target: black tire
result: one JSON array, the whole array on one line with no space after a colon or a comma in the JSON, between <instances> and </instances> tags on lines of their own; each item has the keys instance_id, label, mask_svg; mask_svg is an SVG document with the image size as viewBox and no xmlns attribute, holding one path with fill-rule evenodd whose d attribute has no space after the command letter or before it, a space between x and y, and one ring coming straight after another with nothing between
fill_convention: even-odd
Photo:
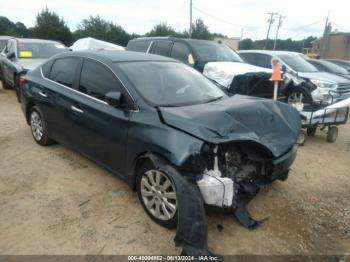
<instances>
[{"instance_id":1,"label":"black tire","mask_svg":"<svg viewBox=\"0 0 350 262\"><path fill-rule=\"evenodd\" d=\"M317 127L315 126L311 127L308 127L307 130L307 135L310 136L314 136L316 133Z\"/></svg>"},{"instance_id":2,"label":"black tire","mask_svg":"<svg viewBox=\"0 0 350 262\"><path fill-rule=\"evenodd\" d=\"M2 85L3 89L10 90L8 89L12 89L12 87L7 83L5 79L2 80Z\"/></svg>"},{"instance_id":3,"label":"black tire","mask_svg":"<svg viewBox=\"0 0 350 262\"><path fill-rule=\"evenodd\" d=\"M313 101L312 98L311 94L304 89L299 87L293 87L289 89L286 94L286 102L290 104L292 104L293 97L295 99L296 99L302 95L301 103L310 103Z\"/></svg>"},{"instance_id":4,"label":"black tire","mask_svg":"<svg viewBox=\"0 0 350 262\"><path fill-rule=\"evenodd\" d=\"M297 144L299 144L299 146L304 146L306 139L306 135L304 130L301 130L300 132L297 140Z\"/></svg>"},{"instance_id":5,"label":"black tire","mask_svg":"<svg viewBox=\"0 0 350 262\"><path fill-rule=\"evenodd\" d=\"M327 142L331 143L335 142L338 136L338 128L336 126L332 126L328 128L327 136L326 141L327 139Z\"/></svg>"},{"instance_id":6,"label":"black tire","mask_svg":"<svg viewBox=\"0 0 350 262\"><path fill-rule=\"evenodd\" d=\"M141 191L141 186L142 188L141 181L144 176L146 178L147 174L146 173L152 170L157 170L151 161L146 161L140 166L136 172L136 185L138 197L144 210L152 220L163 227L171 229L176 228L177 224L177 202L175 202L176 210L174 215L170 219L166 220L157 218L154 214L152 214L146 206ZM162 172L169 181L172 181L167 174L165 174ZM176 196L176 194L174 185L171 185L174 190ZM150 196L151 200L155 197ZM164 215L164 211L162 211L163 213Z\"/></svg>"},{"instance_id":7,"label":"black tire","mask_svg":"<svg viewBox=\"0 0 350 262\"><path fill-rule=\"evenodd\" d=\"M39 145L43 146L47 146L53 144L54 142L48 135L47 126L44 118L43 115L40 110L37 106L35 106L30 109L29 116L29 121L31 129L31 132L34 139ZM41 132L38 131L41 130ZM41 133L40 135L38 134Z\"/></svg>"}]
</instances>

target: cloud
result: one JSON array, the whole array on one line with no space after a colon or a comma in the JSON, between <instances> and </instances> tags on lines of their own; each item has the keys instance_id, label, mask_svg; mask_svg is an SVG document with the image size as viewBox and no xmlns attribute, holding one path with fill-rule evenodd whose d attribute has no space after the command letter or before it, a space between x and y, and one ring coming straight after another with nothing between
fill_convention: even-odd
<instances>
[{"instance_id":1,"label":"cloud","mask_svg":"<svg viewBox=\"0 0 350 262\"><path fill-rule=\"evenodd\" d=\"M255 39L261 39L266 37L268 16L267 12L271 11L278 12L286 16L279 37L286 38L290 37L299 39L312 35L318 36L323 33L324 21L311 26L304 26L326 17L330 10L331 21L333 17L339 27L350 29L350 22L348 18L348 5L346 0L334 0L330 2L315 0L295 0L291 1L271 0L217 0L213 1L201 0L193 0L194 7L193 12L193 20L202 18L212 32L216 32L231 36L240 36L242 28L244 28L244 37L249 37ZM134 32L140 34L146 33L157 23L164 22L180 31L188 29L189 21L189 0L78 0L37 0L28 2L27 0L13 0L9 1L2 1L1 6L2 15L13 21L20 21L29 26L34 26L36 16L45 6L61 15L72 30L76 29L77 24L91 15L99 15L103 18L117 23L130 33ZM274 37L277 22L272 26L270 37Z\"/></svg>"}]
</instances>

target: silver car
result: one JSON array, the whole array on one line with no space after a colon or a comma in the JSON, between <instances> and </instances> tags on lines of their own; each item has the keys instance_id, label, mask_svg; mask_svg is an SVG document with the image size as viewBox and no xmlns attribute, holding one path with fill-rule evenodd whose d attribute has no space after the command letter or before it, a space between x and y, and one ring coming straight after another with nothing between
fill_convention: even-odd
<instances>
[{"instance_id":1,"label":"silver car","mask_svg":"<svg viewBox=\"0 0 350 262\"><path fill-rule=\"evenodd\" d=\"M0 55L0 78L3 83L3 87L6 89L14 88L16 91L18 99L19 97L20 90L19 88L20 76L29 70L33 69L54 55L63 52L68 51L68 48L60 42L40 39L32 39L10 38L7 42Z\"/></svg>"}]
</instances>

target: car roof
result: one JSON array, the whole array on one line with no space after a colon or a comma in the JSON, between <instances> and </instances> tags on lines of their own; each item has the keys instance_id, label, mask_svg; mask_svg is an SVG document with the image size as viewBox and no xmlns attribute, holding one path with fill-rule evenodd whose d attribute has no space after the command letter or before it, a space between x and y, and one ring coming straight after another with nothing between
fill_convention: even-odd
<instances>
[{"instance_id":1,"label":"car roof","mask_svg":"<svg viewBox=\"0 0 350 262\"><path fill-rule=\"evenodd\" d=\"M18 41L22 43L57 43L55 44L60 43L61 45L61 42L52 40L39 39L27 38L14 38Z\"/></svg>"},{"instance_id":2,"label":"car roof","mask_svg":"<svg viewBox=\"0 0 350 262\"><path fill-rule=\"evenodd\" d=\"M1 35L0 38L0 40L7 40L15 37L10 36L7 36Z\"/></svg>"},{"instance_id":3,"label":"car roof","mask_svg":"<svg viewBox=\"0 0 350 262\"><path fill-rule=\"evenodd\" d=\"M281 51L265 50L241 50L237 52L242 54L247 53L256 53L272 55L283 55L283 54L298 55L302 53L291 51Z\"/></svg>"},{"instance_id":4,"label":"car roof","mask_svg":"<svg viewBox=\"0 0 350 262\"><path fill-rule=\"evenodd\" d=\"M210 40L195 39L185 38L181 38L169 36L167 37L141 37L130 40L130 42L133 41L140 41L151 40L149 41L156 40L164 40L181 41L191 43L197 43L201 42L201 43L205 42L212 43L217 43L216 41Z\"/></svg>"},{"instance_id":5,"label":"car roof","mask_svg":"<svg viewBox=\"0 0 350 262\"><path fill-rule=\"evenodd\" d=\"M85 51L76 51L63 53L55 57L74 56L78 56L90 58L95 59L103 60L106 62L120 62L143 61L166 61L177 62L179 61L163 56L149 54L138 52L119 50L89 50Z\"/></svg>"}]
</instances>

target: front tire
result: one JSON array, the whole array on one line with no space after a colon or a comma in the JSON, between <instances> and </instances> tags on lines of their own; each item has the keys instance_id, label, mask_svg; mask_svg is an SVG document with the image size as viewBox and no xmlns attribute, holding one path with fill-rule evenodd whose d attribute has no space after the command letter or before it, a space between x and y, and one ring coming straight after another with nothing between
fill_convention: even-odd
<instances>
[{"instance_id":1,"label":"front tire","mask_svg":"<svg viewBox=\"0 0 350 262\"><path fill-rule=\"evenodd\" d=\"M137 171L136 185L137 187L137 194L143 208L153 221L162 226L171 229L177 227L177 198L174 184L168 175L158 169L149 161L146 161Z\"/></svg>"},{"instance_id":2,"label":"front tire","mask_svg":"<svg viewBox=\"0 0 350 262\"><path fill-rule=\"evenodd\" d=\"M332 126L330 127L329 128L327 134L327 139L326 137L327 142L331 143L335 142L338 136L338 128L336 126Z\"/></svg>"},{"instance_id":3,"label":"front tire","mask_svg":"<svg viewBox=\"0 0 350 262\"><path fill-rule=\"evenodd\" d=\"M29 121L33 138L38 144L42 146L46 146L52 144L53 140L49 138L48 134L47 127L44 117L40 110L37 106L35 106L30 110L29 117Z\"/></svg>"}]
</instances>

